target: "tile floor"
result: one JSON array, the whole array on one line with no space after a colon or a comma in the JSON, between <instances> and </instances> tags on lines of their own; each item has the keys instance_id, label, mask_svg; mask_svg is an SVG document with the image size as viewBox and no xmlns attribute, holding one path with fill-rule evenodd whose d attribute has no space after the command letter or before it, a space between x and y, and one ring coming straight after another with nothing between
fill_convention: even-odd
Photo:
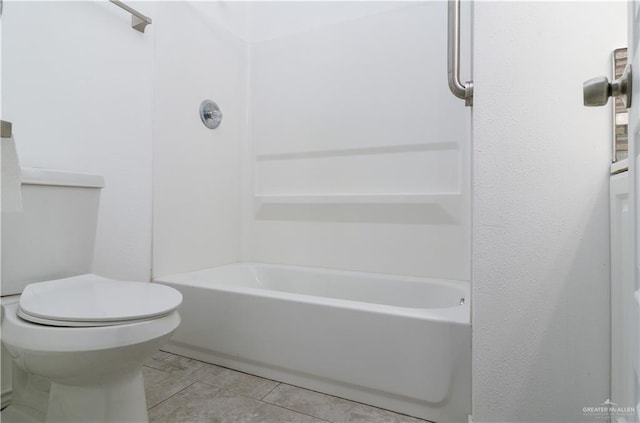
<instances>
[{"instance_id":1,"label":"tile floor","mask_svg":"<svg viewBox=\"0 0 640 423\"><path fill-rule=\"evenodd\" d=\"M286 423L316 423L320 422L343 423L351 422L374 423L422 423L426 421L374 407L285 384L161 351L146 363L144 370L145 383L150 423L235 422Z\"/></svg>"}]
</instances>

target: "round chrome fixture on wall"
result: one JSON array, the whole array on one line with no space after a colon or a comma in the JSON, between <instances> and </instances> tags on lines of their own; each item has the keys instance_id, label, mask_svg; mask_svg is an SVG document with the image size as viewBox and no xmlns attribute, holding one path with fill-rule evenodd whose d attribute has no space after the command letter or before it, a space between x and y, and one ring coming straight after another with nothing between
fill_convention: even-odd
<instances>
[{"instance_id":1,"label":"round chrome fixture on wall","mask_svg":"<svg viewBox=\"0 0 640 423\"><path fill-rule=\"evenodd\" d=\"M201 120L206 127L210 129L215 129L220 125L223 115L220 109L216 103L211 100L203 100L200 106L199 112Z\"/></svg>"}]
</instances>

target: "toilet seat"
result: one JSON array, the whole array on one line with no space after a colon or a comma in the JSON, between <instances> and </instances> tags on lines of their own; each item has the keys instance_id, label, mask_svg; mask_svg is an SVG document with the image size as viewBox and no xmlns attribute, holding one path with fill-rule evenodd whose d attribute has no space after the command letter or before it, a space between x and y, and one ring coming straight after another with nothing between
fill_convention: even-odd
<instances>
[{"instance_id":1,"label":"toilet seat","mask_svg":"<svg viewBox=\"0 0 640 423\"><path fill-rule=\"evenodd\" d=\"M20 299L17 315L24 320L42 325L72 327L90 327L124 325L158 318L172 313L182 303L182 296L178 291L160 284L118 281L91 274L31 284L25 288Z\"/></svg>"}]
</instances>

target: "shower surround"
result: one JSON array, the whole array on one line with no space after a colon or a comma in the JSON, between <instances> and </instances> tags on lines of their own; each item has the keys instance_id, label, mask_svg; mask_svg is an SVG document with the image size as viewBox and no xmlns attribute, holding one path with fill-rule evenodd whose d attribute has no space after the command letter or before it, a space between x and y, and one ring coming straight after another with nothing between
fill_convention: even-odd
<instances>
[{"instance_id":1,"label":"shower surround","mask_svg":"<svg viewBox=\"0 0 640 423\"><path fill-rule=\"evenodd\" d=\"M317 2L179 3L158 3L155 69L153 279L179 288L185 296L184 321L172 344L173 352L436 421L465 421L470 411L470 332L468 283L470 275L470 111L448 91L446 80L446 2ZM205 97L217 102L225 116L217 130L206 129L197 116L198 106ZM462 57L469 58L467 37L464 33ZM269 263L281 265L232 265L228 263ZM469 79L464 60L462 79Z\"/></svg>"}]
</instances>

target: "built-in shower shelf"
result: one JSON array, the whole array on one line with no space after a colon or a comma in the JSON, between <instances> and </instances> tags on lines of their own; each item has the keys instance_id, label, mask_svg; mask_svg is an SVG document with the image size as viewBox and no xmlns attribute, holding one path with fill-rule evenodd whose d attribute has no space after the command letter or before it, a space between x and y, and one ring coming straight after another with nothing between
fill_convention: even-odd
<instances>
[{"instance_id":1,"label":"built-in shower shelf","mask_svg":"<svg viewBox=\"0 0 640 423\"><path fill-rule=\"evenodd\" d=\"M307 194L303 195L295 194L276 194L256 195L255 199L262 204L429 204L440 205L446 207L454 206L459 204L461 197L461 193L442 193L438 194L424 193L376 193L372 194Z\"/></svg>"}]
</instances>

